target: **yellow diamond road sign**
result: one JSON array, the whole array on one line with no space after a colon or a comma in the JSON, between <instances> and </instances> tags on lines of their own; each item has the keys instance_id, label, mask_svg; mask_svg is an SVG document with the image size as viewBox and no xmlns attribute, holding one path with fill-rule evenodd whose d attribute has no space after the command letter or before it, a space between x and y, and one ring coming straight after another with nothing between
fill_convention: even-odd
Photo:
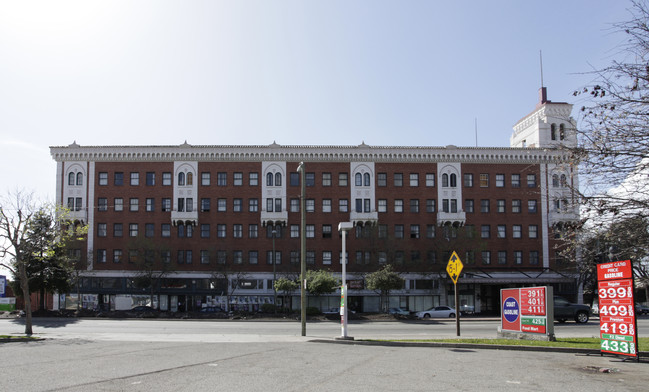
<instances>
[{"instance_id":1,"label":"yellow diamond road sign","mask_svg":"<svg viewBox=\"0 0 649 392\"><path fill-rule=\"evenodd\" d=\"M455 251L454 251L451 256L448 262L446 270L449 275L456 285L460 274L463 268L463 265L459 257Z\"/></svg>"}]
</instances>

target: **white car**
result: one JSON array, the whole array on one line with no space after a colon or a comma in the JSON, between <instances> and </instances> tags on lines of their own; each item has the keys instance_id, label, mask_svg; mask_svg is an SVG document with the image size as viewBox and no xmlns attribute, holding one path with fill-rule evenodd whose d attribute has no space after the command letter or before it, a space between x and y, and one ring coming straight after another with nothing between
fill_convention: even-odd
<instances>
[{"instance_id":1,"label":"white car","mask_svg":"<svg viewBox=\"0 0 649 392\"><path fill-rule=\"evenodd\" d=\"M447 318L452 318L456 317L456 310L448 306L438 306L428 310L422 311L416 313L417 318L421 319L432 318L438 318L442 317Z\"/></svg>"}]
</instances>

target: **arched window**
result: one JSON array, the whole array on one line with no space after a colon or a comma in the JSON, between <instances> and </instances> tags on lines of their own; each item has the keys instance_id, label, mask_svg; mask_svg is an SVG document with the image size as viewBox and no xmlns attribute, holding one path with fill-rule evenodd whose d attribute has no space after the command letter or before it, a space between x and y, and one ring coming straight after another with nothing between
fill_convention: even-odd
<instances>
[{"instance_id":1,"label":"arched window","mask_svg":"<svg viewBox=\"0 0 649 392\"><path fill-rule=\"evenodd\" d=\"M273 186L274 180L273 182L274 177L273 173L267 173L267 181L266 186Z\"/></svg>"},{"instance_id":2,"label":"arched window","mask_svg":"<svg viewBox=\"0 0 649 392\"><path fill-rule=\"evenodd\" d=\"M192 172L188 172L186 176L186 185L193 185L193 174Z\"/></svg>"},{"instance_id":3,"label":"arched window","mask_svg":"<svg viewBox=\"0 0 649 392\"><path fill-rule=\"evenodd\" d=\"M365 173L363 176L364 180L364 186L370 186L370 177L369 173Z\"/></svg>"},{"instance_id":4,"label":"arched window","mask_svg":"<svg viewBox=\"0 0 649 392\"><path fill-rule=\"evenodd\" d=\"M562 187L567 187L567 178L565 174L562 174L560 178L560 183Z\"/></svg>"},{"instance_id":5,"label":"arched window","mask_svg":"<svg viewBox=\"0 0 649 392\"><path fill-rule=\"evenodd\" d=\"M78 172L76 176L76 185L83 185L83 174L80 172Z\"/></svg>"},{"instance_id":6,"label":"arched window","mask_svg":"<svg viewBox=\"0 0 649 392\"><path fill-rule=\"evenodd\" d=\"M281 186L282 184L282 174L278 172L276 173L275 174L275 186Z\"/></svg>"},{"instance_id":7,"label":"arched window","mask_svg":"<svg viewBox=\"0 0 649 392\"><path fill-rule=\"evenodd\" d=\"M457 177L454 173L450 175L450 187L457 187Z\"/></svg>"},{"instance_id":8,"label":"arched window","mask_svg":"<svg viewBox=\"0 0 649 392\"><path fill-rule=\"evenodd\" d=\"M185 174L182 172L181 171L178 175L178 185L180 186L184 186L185 184Z\"/></svg>"},{"instance_id":9,"label":"arched window","mask_svg":"<svg viewBox=\"0 0 649 392\"><path fill-rule=\"evenodd\" d=\"M75 185L75 173L71 172L69 174L68 181L68 185Z\"/></svg>"},{"instance_id":10,"label":"arched window","mask_svg":"<svg viewBox=\"0 0 649 392\"><path fill-rule=\"evenodd\" d=\"M552 123L551 126L551 140L556 140L556 124Z\"/></svg>"},{"instance_id":11,"label":"arched window","mask_svg":"<svg viewBox=\"0 0 649 392\"><path fill-rule=\"evenodd\" d=\"M564 124L560 124L559 129L559 134L560 140L564 140L565 138L565 131Z\"/></svg>"},{"instance_id":12,"label":"arched window","mask_svg":"<svg viewBox=\"0 0 649 392\"><path fill-rule=\"evenodd\" d=\"M554 174L552 177L552 183L553 187L558 187L559 185L559 178L557 174Z\"/></svg>"},{"instance_id":13,"label":"arched window","mask_svg":"<svg viewBox=\"0 0 649 392\"><path fill-rule=\"evenodd\" d=\"M449 179L448 174L444 173L442 176L442 187L448 187L449 185Z\"/></svg>"},{"instance_id":14,"label":"arched window","mask_svg":"<svg viewBox=\"0 0 649 392\"><path fill-rule=\"evenodd\" d=\"M356 173L355 178L355 185L358 186L362 186L362 174L360 173Z\"/></svg>"}]
</instances>

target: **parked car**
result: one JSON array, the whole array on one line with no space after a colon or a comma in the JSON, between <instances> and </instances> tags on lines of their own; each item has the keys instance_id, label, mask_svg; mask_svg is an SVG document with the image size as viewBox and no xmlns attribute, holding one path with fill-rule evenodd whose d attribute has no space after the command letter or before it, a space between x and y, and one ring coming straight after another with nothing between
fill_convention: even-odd
<instances>
[{"instance_id":1,"label":"parked car","mask_svg":"<svg viewBox=\"0 0 649 392\"><path fill-rule=\"evenodd\" d=\"M406 309L402 308L398 307L400 308L390 308L389 310L389 314L405 316L409 316L410 314L410 312Z\"/></svg>"},{"instance_id":2,"label":"parked car","mask_svg":"<svg viewBox=\"0 0 649 392\"><path fill-rule=\"evenodd\" d=\"M475 312L475 307L470 305L468 305L464 304L466 305L461 305L460 310L460 314L474 314Z\"/></svg>"},{"instance_id":3,"label":"parked car","mask_svg":"<svg viewBox=\"0 0 649 392\"><path fill-rule=\"evenodd\" d=\"M208 306L200 309L199 312L204 313L214 313L223 312L223 311L220 307Z\"/></svg>"},{"instance_id":4,"label":"parked car","mask_svg":"<svg viewBox=\"0 0 649 392\"><path fill-rule=\"evenodd\" d=\"M554 298L554 317L556 321L563 323L570 319L574 319L578 323L586 323L589 319L591 308L587 305L572 303L562 297L556 296Z\"/></svg>"},{"instance_id":5,"label":"parked car","mask_svg":"<svg viewBox=\"0 0 649 392\"><path fill-rule=\"evenodd\" d=\"M131 311L136 312L152 312L157 311L150 306L144 305L140 305L132 308L131 307Z\"/></svg>"},{"instance_id":6,"label":"parked car","mask_svg":"<svg viewBox=\"0 0 649 392\"><path fill-rule=\"evenodd\" d=\"M636 316L640 315L644 315L649 314L649 307L640 304L636 304L635 308L636 314Z\"/></svg>"},{"instance_id":7,"label":"parked car","mask_svg":"<svg viewBox=\"0 0 649 392\"><path fill-rule=\"evenodd\" d=\"M441 317L452 318L456 317L456 310L448 306L438 306L427 310L421 311L416 313L417 318L421 319L432 318L437 318Z\"/></svg>"}]
</instances>

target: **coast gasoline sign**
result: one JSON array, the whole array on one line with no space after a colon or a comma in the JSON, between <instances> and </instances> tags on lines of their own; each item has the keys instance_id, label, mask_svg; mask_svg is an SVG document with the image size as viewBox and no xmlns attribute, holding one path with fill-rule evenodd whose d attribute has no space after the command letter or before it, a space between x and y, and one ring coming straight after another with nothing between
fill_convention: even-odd
<instances>
[{"instance_id":1,"label":"coast gasoline sign","mask_svg":"<svg viewBox=\"0 0 649 392\"><path fill-rule=\"evenodd\" d=\"M543 287L532 287L501 290L501 331L508 332L539 334L551 336L554 334L552 320L553 315L549 308L551 301L549 298L552 294L552 287L541 286Z\"/></svg>"}]
</instances>

